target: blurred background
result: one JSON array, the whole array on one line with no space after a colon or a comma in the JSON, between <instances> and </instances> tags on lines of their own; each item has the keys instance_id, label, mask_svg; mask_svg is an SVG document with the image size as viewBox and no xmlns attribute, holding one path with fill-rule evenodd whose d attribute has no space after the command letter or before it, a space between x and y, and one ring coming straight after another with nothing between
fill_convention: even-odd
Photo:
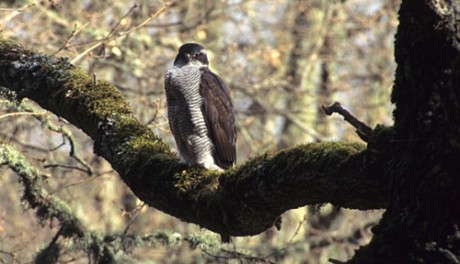
<instances>
[{"instance_id":1,"label":"blurred background","mask_svg":"<svg viewBox=\"0 0 460 264\"><path fill-rule=\"evenodd\" d=\"M239 165L251 157L310 142L325 141L361 141L350 125L337 116L327 117L320 108L337 100L357 117L372 127L378 124L392 125L390 96L395 66L393 55L393 42L400 0L298 0L292 1L270 0L194 0L173 2L149 0L125 1L69 0L44 0L40 1L4 0L0 3L0 36L17 42L32 50L66 58L89 74L113 83L129 102L137 118L157 133L176 150L166 117L163 75L174 60L179 46L186 42L198 42L207 48L211 68L223 78L232 92L237 111L238 133L237 151ZM124 184L106 161L93 154L91 139L71 125L27 100L18 105L0 97L0 140L13 145L26 155L34 165L50 176L45 187L49 193L64 200L89 229L103 233L146 234L160 230L175 232L179 237L201 237L216 243L196 247L185 241L177 244L153 247L137 247L128 253L135 263L326 263L329 258L347 260L360 245L365 245L372 238L371 227L380 220L381 211L360 211L335 208L329 205L301 208L284 213L281 231L269 230L257 236L236 238L230 244L221 245L219 236L192 224L188 224L142 204ZM41 222L21 199L23 187L14 173L0 165L0 263L30 263L39 249L46 247L58 230L58 221ZM62 245L60 263L88 263L86 252L72 248L72 241L59 238Z\"/></svg>"}]
</instances>

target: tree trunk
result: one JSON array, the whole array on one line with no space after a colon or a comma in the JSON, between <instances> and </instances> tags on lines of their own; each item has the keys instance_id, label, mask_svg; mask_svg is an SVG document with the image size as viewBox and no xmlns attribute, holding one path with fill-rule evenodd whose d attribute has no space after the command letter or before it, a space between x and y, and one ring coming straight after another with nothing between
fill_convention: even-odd
<instances>
[{"instance_id":1,"label":"tree trunk","mask_svg":"<svg viewBox=\"0 0 460 264\"><path fill-rule=\"evenodd\" d=\"M379 225L374 228L375 236L370 244L358 251L350 263L460 263L460 234L459 230L460 218L460 114L459 11L460 6L452 1L405 0L400 9L400 23L396 37L395 57L398 65L392 99L396 105L394 130L395 134L392 144L394 148L393 159L391 163L391 181L389 205Z\"/></svg>"}]
</instances>

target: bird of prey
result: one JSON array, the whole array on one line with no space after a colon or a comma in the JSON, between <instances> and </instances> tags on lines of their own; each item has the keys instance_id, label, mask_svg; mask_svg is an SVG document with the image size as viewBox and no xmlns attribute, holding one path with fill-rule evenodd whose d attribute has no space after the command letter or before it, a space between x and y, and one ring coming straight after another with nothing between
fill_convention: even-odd
<instances>
[{"instance_id":1,"label":"bird of prey","mask_svg":"<svg viewBox=\"0 0 460 264\"><path fill-rule=\"evenodd\" d=\"M207 68L209 63L206 50L201 45L194 43L188 43L181 46L172 66L165 75L165 88L170 128L174 136L182 162L186 163L190 166L199 165L212 170L221 170L229 168L236 160L236 150L235 145L237 135L235 121L235 112L229 89L220 77Z\"/></svg>"}]
</instances>

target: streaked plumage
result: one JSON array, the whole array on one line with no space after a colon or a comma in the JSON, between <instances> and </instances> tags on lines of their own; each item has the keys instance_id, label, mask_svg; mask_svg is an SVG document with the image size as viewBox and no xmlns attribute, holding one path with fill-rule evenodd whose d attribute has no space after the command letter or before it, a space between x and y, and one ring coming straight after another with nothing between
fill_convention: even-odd
<instances>
[{"instance_id":1,"label":"streaked plumage","mask_svg":"<svg viewBox=\"0 0 460 264\"><path fill-rule=\"evenodd\" d=\"M229 90L221 78L211 71L208 67L208 60L205 49L201 45L193 43L189 43L181 46L174 62L174 66L169 69L165 75L165 86L168 108L168 117L171 130L173 134L182 160L191 166L197 164L201 165L208 169L221 170L229 167L236 162L236 151L235 147L236 139L235 113Z\"/></svg>"}]
</instances>

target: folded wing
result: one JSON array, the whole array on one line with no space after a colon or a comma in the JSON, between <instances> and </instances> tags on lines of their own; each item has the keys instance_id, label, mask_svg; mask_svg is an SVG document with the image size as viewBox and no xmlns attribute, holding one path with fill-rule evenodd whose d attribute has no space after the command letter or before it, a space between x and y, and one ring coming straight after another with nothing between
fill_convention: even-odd
<instances>
[{"instance_id":1,"label":"folded wing","mask_svg":"<svg viewBox=\"0 0 460 264\"><path fill-rule=\"evenodd\" d=\"M207 67L202 69L200 88L200 93L203 98L203 102L201 109L209 132L209 136L215 147L214 153L213 157L217 165L225 169L229 167L236 162L236 146L235 146L237 134L235 122L235 112L229 89L224 83L222 79L212 72Z\"/></svg>"}]
</instances>

